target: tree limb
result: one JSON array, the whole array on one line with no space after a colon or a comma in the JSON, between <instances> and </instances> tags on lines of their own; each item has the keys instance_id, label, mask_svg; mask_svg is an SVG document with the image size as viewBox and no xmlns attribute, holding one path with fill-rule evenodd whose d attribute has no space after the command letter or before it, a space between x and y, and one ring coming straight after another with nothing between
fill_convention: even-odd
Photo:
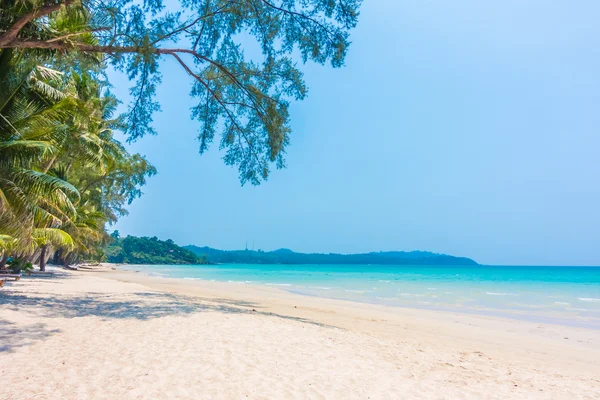
<instances>
[{"instance_id":1,"label":"tree limb","mask_svg":"<svg viewBox=\"0 0 600 400\"><path fill-rule=\"evenodd\" d=\"M100 27L102 28L97 28L95 29L72 33L46 40L47 43L50 43L63 40L68 38L71 37L82 35L88 33L92 33L102 31L107 31L111 30L111 27Z\"/></svg>"},{"instance_id":2,"label":"tree limb","mask_svg":"<svg viewBox=\"0 0 600 400\"><path fill-rule=\"evenodd\" d=\"M86 52L109 53L107 54L118 53L140 53L146 51L149 53L159 55L174 55L178 53L190 54L196 58L209 63L213 65L230 78L234 84L244 91L254 104L261 116L264 116L264 112L254 97L256 97L238 80L236 76L219 63L192 50L180 48L172 49L155 48L151 47L146 49L139 46L114 46L90 45L78 43L68 43L56 41L29 41L20 39L16 39L11 42L4 45L0 44L0 48L25 48L48 49L68 51L69 50L76 50ZM270 100L274 101L273 99L267 96Z\"/></svg>"},{"instance_id":3,"label":"tree limb","mask_svg":"<svg viewBox=\"0 0 600 400\"><path fill-rule=\"evenodd\" d=\"M12 41L17 38L18 34L28 23L37 18L45 16L55 11L58 11L61 7L73 4L76 0L67 0L54 4L46 5L32 10L21 17L5 32L0 37L0 47Z\"/></svg>"},{"instance_id":4,"label":"tree limb","mask_svg":"<svg viewBox=\"0 0 600 400\"><path fill-rule=\"evenodd\" d=\"M321 23L315 19L301 13L294 11L282 8L275 5L266 0L260 0L265 4L270 7L283 13L289 15L293 17L299 17L307 20L317 25L326 32L329 36L333 34L329 29Z\"/></svg>"},{"instance_id":5,"label":"tree limb","mask_svg":"<svg viewBox=\"0 0 600 400\"><path fill-rule=\"evenodd\" d=\"M239 125L235 118L231 113L224 101L215 93L203 79L192 71L179 56L177 53L173 52L169 54L171 54L179 63L185 70L189 75L193 77L201 83L212 96L221 106L227 115L231 122L236 128L244 138L257 162L261 165L263 165L263 163L252 145L243 128L239 126Z\"/></svg>"},{"instance_id":6,"label":"tree limb","mask_svg":"<svg viewBox=\"0 0 600 400\"><path fill-rule=\"evenodd\" d=\"M184 25L161 37L152 42L152 44L155 44L170 37L188 29L195 25L199 22L208 18L222 13L228 4L225 4L215 11L201 16L196 19L188 24Z\"/></svg>"}]
</instances>

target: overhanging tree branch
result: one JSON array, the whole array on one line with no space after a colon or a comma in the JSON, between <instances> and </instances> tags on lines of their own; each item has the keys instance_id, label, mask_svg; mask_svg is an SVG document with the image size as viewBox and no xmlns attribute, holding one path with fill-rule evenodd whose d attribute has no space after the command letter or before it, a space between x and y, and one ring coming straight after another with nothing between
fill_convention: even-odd
<instances>
[{"instance_id":1,"label":"overhanging tree branch","mask_svg":"<svg viewBox=\"0 0 600 400\"><path fill-rule=\"evenodd\" d=\"M264 165L264 163L260 158L252 145L252 143L247 136L245 131L239 124L236 119L227 106L227 104L217 95L203 79L192 71L176 52L164 53L169 54L173 56L189 75L193 77L204 86L211 95L221 106L225 112L229 119L232 124L244 138L252 153L255 159L260 165Z\"/></svg>"},{"instance_id":2,"label":"overhanging tree branch","mask_svg":"<svg viewBox=\"0 0 600 400\"><path fill-rule=\"evenodd\" d=\"M151 115L160 109L155 94L162 77L158 60L164 55L172 57L198 82L192 85L191 96L199 100L191 113L203 126L200 135L202 153L218 132L222 135L221 146L226 150L225 163L238 165L242 182L249 181L255 184L267 177L269 164L276 161L278 169L284 166L283 155L289 142L290 124L289 109L290 99L302 100L307 91L302 74L294 60L294 51L299 51L302 61L312 60L320 64L330 61L333 67L341 67L349 44L347 31L355 26L361 0L206 0L178 2L179 9L166 9L166 0L110 2L99 0L36 0L27 3L29 8L0 6L1 10L8 9L12 18L0 20L0 50L13 48L21 55L33 50L56 62L75 62L82 70L93 68L102 53L116 71L125 72L132 83L127 123L122 125L130 141L154 132ZM239 37L249 36L257 41L262 52L262 59L248 59L244 53L247 41Z\"/></svg>"},{"instance_id":3,"label":"overhanging tree branch","mask_svg":"<svg viewBox=\"0 0 600 400\"><path fill-rule=\"evenodd\" d=\"M64 6L68 6L79 0L64 0L54 4L50 4L34 9L20 17L7 31L0 36L0 47L4 47L4 45L11 42L16 39L19 33L27 24L35 19L48 15L59 10Z\"/></svg>"},{"instance_id":4,"label":"overhanging tree branch","mask_svg":"<svg viewBox=\"0 0 600 400\"><path fill-rule=\"evenodd\" d=\"M72 33L46 40L47 43L58 42L56 41L61 41L68 38L82 35L90 33L93 33L103 31L109 31L113 28L109 27L102 27L94 29L77 32Z\"/></svg>"},{"instance_id":5,"label":"overhanging tree branch","mask_svg":"<svg viewBox=\"0 0 600 400\"><path fill-rule=\"evenodd\" d=\"M68 43L57 40L37 41L28 41L20 39L16 39L5 45L0 45L0 47L46 49L60 50L65 51L74 50L97 53L107 53L111 54L120 53L142 53L146 52L150 54L162 55L189 54L200 60L207 62L213 65L231 79L233 83L239 87L254 104L254 109L264 117L264 111L257 101L255 97L237 77L221 64L193 50L180 48L170 49L151 47L147 48L140 46L114 46L90 45L78 43ZM265 95L268 100L275 101L275 100ZM193 76L200 80L198 75L194 74Z\"/></svg>"}]
</instances>

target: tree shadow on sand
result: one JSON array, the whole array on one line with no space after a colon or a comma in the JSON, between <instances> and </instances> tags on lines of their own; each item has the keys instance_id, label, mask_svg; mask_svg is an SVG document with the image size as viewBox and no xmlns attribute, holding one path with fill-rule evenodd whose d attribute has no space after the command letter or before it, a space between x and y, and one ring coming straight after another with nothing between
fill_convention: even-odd
<instances>
[{"instance_id":1,"label":"tree shadow on sand","mask_svg":"<svg viewBox=\"0 0 600 400\"><path fill-rule=\"evenodd\" d=\"M23 347L31 344L36 341L45 339L53 334L60 332L58 329L52 330L47 329L46 324L42 323L38 323L26 325L18 325L12 322L0 318L0 352L7 352L19 347Z\"/></svg>"},{"instance_id":2,"label":"tree shadow on sand","mask_svg":"<svg viewBox=\"0 0 600 400\"><path fill-rule=\"evenodd\" d=\"M0 292L0 305L19 312L33 313L37 316L53 318L71 318L93 316L109 319L131 319L146 320L168 316L179 315L188 315L199 312L219 312L229 314L248 314L261 315L289 320L325 327L334 328L334 326L322 324L309 319L262 311L257 304L250 302L221 299L204 299L158 292L140 292L116 295L108 293L90 293L78 296L62 296L53 294L34 292L8 292Z\"/></svg>"}]
</instances>

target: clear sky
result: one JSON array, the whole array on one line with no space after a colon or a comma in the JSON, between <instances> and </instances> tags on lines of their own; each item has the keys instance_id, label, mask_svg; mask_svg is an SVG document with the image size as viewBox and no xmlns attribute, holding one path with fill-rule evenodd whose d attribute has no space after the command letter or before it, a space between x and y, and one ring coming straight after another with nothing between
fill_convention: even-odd
<instances>
[{"instance_id":1,"label":"clear sky","mask_svg":"<svg viewBox=\"0 0 600 400\"><path fill-rule=\"evenodd\" d=\"M351 253L385 250L424 250L470 257L485 264L600 265L600 11L599 1L495 0L365 0L358 28L352 32L352 44L343 70L309 64L303 68L310 91L307 100L292 105L292 142L287 155L288 169L274 171L269 181L258 187L240 186L236 169L223 165L217 145L205 156L198 155L197 123L190 120L190 79L173 61L163 63L164 81L157 94L164 110L155 116L156 137L145 137L130 148L146 155L160 171L144 189L145 195L130 206L130 214L114 226L122 233L174 239L178 244L194 244L226 249L252 248L270 250L284 247L303 252L336 252ZM125 99L127 81L115 75L116 94Z\"/></svg>"}]
</instances>

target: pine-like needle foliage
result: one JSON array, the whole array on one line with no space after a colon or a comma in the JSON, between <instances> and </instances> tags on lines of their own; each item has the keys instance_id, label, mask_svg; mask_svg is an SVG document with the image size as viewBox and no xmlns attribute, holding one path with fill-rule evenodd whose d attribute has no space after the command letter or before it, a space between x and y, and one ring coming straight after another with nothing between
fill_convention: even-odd
<instances>
[{"instance_id":1,"label":"pine-like needle foliage","mask_svg":"<svg viewBox=\"0 0 600 400\"><path fill-rule=\"evenodd\" d=\"M237 165L242 183L258 184L268 177L271 165L281 168L285 165L284 156L291 135L289 109L290 101L303 99L308 92L298 63L311 61L321 64L329 63L334 67L342 66L350 43L349 32L357 23L361 0L144 0L58 0L54 1L30 0L10 0L3 3L0 21L0 48L17 48L40 52L57 52L83 65L95 59L104 59L134 82L130 90L133 99L124 122L130 140L135 140L147 134L153 134L152 114L161 108L154 98L157 86L162 80L159 62L161 57L174 59L193 80L190 94L198 101L192 109L192 117L200 122L199 134L200 152L204 152L220 133L219 146L225 151L224 161L230 165ZM248 52L247 48L256 48L260 51ZM180 79L168 76L167 80Z\"/></svg>"}]
</instances>

